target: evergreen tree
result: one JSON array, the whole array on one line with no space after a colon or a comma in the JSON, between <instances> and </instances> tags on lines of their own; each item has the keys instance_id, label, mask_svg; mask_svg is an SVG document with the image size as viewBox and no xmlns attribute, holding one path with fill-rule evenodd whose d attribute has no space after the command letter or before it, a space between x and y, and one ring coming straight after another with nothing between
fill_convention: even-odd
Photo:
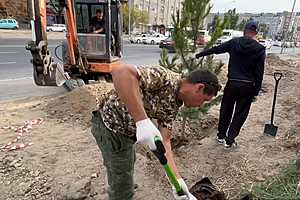
<instances>
[{"instance_id":1,"label":"evergreen tree","mask_svg":"<svg viewBox=\"0 0 300 200\"><path fill-rule=\"evenodd\" d=\"M226 29L234 29L234 30L238 28L237 26L239 18L239 14L237 12L236 14L236 9L235 7L232 11L231 8L224 16L225 20L229 20L228 27L227 25Z\"/></svg>"},{"instance_id":2,"label":"evergreen tree","mask_svg":"<svg viewBox=\"0 0 300 200\"><path fill-rule=\"evenodd\" d=\"M239 29L237 30L243 31L247 22L246 18L245 20L244 18L240 23L237 28Z\"/></svg>"},{"instance_id":3,"label":"evergreen tree","mask_svg":"<svg viewBox=\"0 0 300 200\"><path fill-rule=\"evenodd\" d=\"M218 14L214 16L213 20L209 29L210 33L213 33L215 30L216 25L218 18L219 20L219 15Z\"/></svg>"},{"instance_id":4,"label":"evergreen tree","mask_svg":"<svg viewBox=\"0 0 300 200\"><path fill-rule=\"evenodd\" d=\"M267 38L266 37L269 31L269 28L267 24L262 23L262 24L259 25L259 29L262 34L263 38Z\"/></svg>"},{"instance_id":5,"label":"evergreen tree","mask_svg":"<svg viewBox=\"0 0 300 200\"><path fill-rule=\"evenodd\" d=\"M159 60L160 65L181 74L184 77L191 72L197 69L208 69L216 74L220 73L221 69L224 64L221 62L217 63L213 61L213 56L209 56L204 59L198 60L193 57L196 50L196 41L199 34L199 30L202 26L205 18L211 9L210 0L185 0L182 5L183 7L181 15L178 10L174 16L172 16L174 29L173 34L173 38L175 42L176 55L170 62L166 49L162 51L160 61ZM186 138L185 131L186 124L188 119L198 119L206 113L212 105L218 104L221 97L217 97L215 100L207 104L201 108L188 108L184 107L179 114L183 119L182 126L182 134L183 140ZM216 17L213 29L215 30L212 34L212 38L205 48L209 48L213 46L218 38L222 35L223 29L228 25L229 21L227 18L221 21L219 17Z\"/></svg>"},{"instance_id":6,"label":"evergreen tree","mask_svg":"<svg viewBox=\"0 0 300 200\"><path fill-rule=\"evenodd\" d=\"M128 4L122 4L123 24L123 30L125 30L125 32L128 32L129 24L129 14L130 12L130 27L133 27L134 24L142 23L143 24L147 24L149 21L149 13L145 11L142 11L134 7L131 7L129 12L129 8Z\"/></svg>"},{"instance_id":7,"label":"evergreen tree","mask_svg":"<svg viewBox=\"0 0 300 200\"><path fill-rule=\"evenodd\" d=\"M209 14L212 7L210 4L210 0L185 0L183 3L182 15L188 23L189 24L185 24L191 29L189 34L186 36L193 41L193 51L195 51L196 50L197 40L199 36L199 30L203 28L203 24L205 19L208 15Z\"/></svg>"}]
</instances>

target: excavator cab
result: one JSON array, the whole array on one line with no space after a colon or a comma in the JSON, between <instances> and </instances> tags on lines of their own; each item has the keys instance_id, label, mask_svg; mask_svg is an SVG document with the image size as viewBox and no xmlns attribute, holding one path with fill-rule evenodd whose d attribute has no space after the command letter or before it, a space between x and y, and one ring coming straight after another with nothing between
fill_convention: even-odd
<instances>
[{"instance_id":1,"label":"excavator cab","mask_svg":"<svg viewBox=\"0 0 300 200\"><path fill-rule=\"evenodd\" d=\"M121 57L122 51L122 43L121 38L122 32L120 28L120 18L117 6L116 1L112 1L110 5L110 11L106 3L87 3L87 1L77 0L75 3L76 20L78 40L79 44L79 48L83 55L90 59L103 59L114 60L115 57ZM104 26L102 33L94 33L95 29L93 22L97 17L97 12L101 12L103 17L102 21L103 21Z\"/></svg>"},{"instance_id":2,"label":"excavator cab","mask_svg":"<svg viewBox=\"0 0 300 200\"><path fill-rule=\"evenodd\" d=\"M45 0L32 0L32 27L33 37L26 48L31 52L33 58L32 62L34 69L34 80L37 85L44 86L59 86L70 80L81 80L87 83L91 80L97 80L101 77L109 78L112 69L120 66L120 60L122 56L122 21L121 4L127 2L124 0L64 0L50 1L51 4L56 5L56 9L64 12L64 16L67 28L66 41L63 45L63 50L62 63L57 63L50 53L48 46L46 27L46 3L50 3ZM101 12L103 16L102 22L103 31L97 32L93 26L98 12Z\"/></svg>"}]
</instances>

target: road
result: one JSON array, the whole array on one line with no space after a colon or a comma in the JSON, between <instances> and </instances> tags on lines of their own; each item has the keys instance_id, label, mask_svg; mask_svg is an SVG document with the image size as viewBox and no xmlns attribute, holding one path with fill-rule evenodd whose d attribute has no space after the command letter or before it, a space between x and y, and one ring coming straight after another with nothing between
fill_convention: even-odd
<instances>
[{"instance_id":1,"label":"road","mask_svg":"<svg viewBox=\"0 0 300 200\"><path fill-rule=\"evenodd\" d=\"M30 52L25 50L25 46L28 40L29 39L0 39L0 101L10 100L23 98L37 96L42 96L54 94L58 94L66 92L64 88L52 87L38 87L34 85L32 77L32 66L30 62L31 56ZM124 53L123 62L138 65L151 65L158 64L160 54L160 50L157 45L152 45L130 44L126 41L124 44ZM60 43L60 40L49 40L49 46L54 56L53 51L54 47ZM286 53L300 53L300 48L296 49L288 49ZM281 49L273 46L270 52L279 53ZM225 61L229 58L227 54L216 57Z\"/></svg>"},{"instance_id":2,"label":"road","mask_svg":"<svg viewBox=\"0 0 300 200\"><path fill-rule=\"evenodd\" d=\"M8 39L6 40L0 39L0 101L17 99L35 96L41 96L53 94L58 94L66 92L65 89L56 87L38 87L34 85L32 77L32 66L30 62L31 56L30 52L25 50L25 46L28 40L26 39ZM124 54L123 63L129 63L139 65L149 65L158 64L159 54L160 56L160 50L158 46L133 44L125 43L124 46ZM60 40L52 40L48 43L53 55L54 47L61 42Z\"/></svg>"}]
</instances>

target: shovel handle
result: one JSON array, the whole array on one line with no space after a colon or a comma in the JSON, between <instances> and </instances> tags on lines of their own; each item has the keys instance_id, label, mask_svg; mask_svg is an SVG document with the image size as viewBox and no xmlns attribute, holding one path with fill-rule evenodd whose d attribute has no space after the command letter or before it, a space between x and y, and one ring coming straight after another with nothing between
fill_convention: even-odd
<instances>
[{"instance_id":1,"label":"shovel handle","mask_svg":"<svg viewBox=\"0 0 300 200\"><path fill-rule=\"evenodd\" d=\"M274 76L275 81L279 81L282 77L284 75L280 72L275 72L273 76Z\"/></svg>"},{"instance_id":2,"label":"shovel handle","mask_svg":"<svg viewBox=\"0 0 300 200\"><path fill-rule=\"evenodd\" d=\"M167 159L165 155L166 151L164 146L161 140L157 135L154 139L155 143L155 144L157 148L155 151L152 151L157 158L158 158L160 162L163 166L166 173L171 183L175 188L178 195L180 196L185 195L176 177L174 172L170 166L169 165Z\"/></svg>"}]
</instances>

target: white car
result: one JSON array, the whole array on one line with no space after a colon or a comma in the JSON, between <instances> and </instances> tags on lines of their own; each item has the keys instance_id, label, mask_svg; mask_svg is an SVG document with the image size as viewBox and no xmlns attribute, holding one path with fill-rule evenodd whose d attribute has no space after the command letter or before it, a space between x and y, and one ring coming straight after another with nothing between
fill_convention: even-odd
<instances>
[{"instance_id":1,"label":"white car","mask_svg":"<svg viewBox=\"0 0 300 200\"><path fill-rule=\"evenodd\" d=\"M207 43L211 40L211 36L210 36L208 31L206 30L200 30L199 33L199 37L197 39L197 45L207 45Z\"/></svg>"},{"instance_id":2,"label":"white car","mask_svg":"<svg viewBox=\"0 0 300 200\"><path fill-rule=\"evenodd\" d=\"M151 35L147 37L143 38L143 43L146 44L160 44L161 41L167 39L167 36L166 36L162 34L155 34Z\"/></svg>"},{"instance_id":3,"label":"white car","mask_svg":"<svg viewBox=\"0 0 300 200\"><path fill-rule=\"evenodd\" d=\"M129 38L131 39L129 39L131 43L138 43L138 44L143 42L143 39L147 37L149 37L149 35L147 34L143 34L139 35L136 35Z\"/></svg>"},{"instance_id":4,"label":"white car","mask_svg":"<svg viewBox=\"0 0 300 200\"><path fill-rule=\"evenodd\" d=\"M66 25L64 24L52 24L54 25L50 25L46 27L46 31L59 32L66 32L67 30Z\"/></svg>"},{"instance_id":5,"label":"white car","mask_svg":"<svg viewBox=\"0 0 300 200\"><path fill-rule=\"evenodd\" d=\"M267 48L265 49L270 49L273 45L273 41L271 40L266 40L263 39L259 40L259 43L263 45L265 47Z\"/></svg>"},{"instance_id":6,"label":"white car","mask_svg":"<svg viewBox=\"0 0 300 200\"><path fill-rule=\"evenodd\" d=\"M282 42L277 40L276 40L273 45L276 46L281 47L282 46Z\"/></svg>"},{"instance_id":7,"label":"white car","mask_svg":"<svg viewBox=\"0 0 300 200\"><path fill-rule=\"evenodd\" d=\"M220 37L216 42L217 45L219 45L230 40L234 38L241 37L243 36L243 32L242 31L238 31L230 29L224 29L222 33L221 39Z\"/></svg>"},{"instance_id":8,"label":"white car","mask_svg":"<svg viewBox=\"0 0 300 200\"><path fill-rule=\"evenodd\" d=\"M294 48L295 46L294 42L286 41L281 45L285 48Z\"/></svg>"}]
</instances>

